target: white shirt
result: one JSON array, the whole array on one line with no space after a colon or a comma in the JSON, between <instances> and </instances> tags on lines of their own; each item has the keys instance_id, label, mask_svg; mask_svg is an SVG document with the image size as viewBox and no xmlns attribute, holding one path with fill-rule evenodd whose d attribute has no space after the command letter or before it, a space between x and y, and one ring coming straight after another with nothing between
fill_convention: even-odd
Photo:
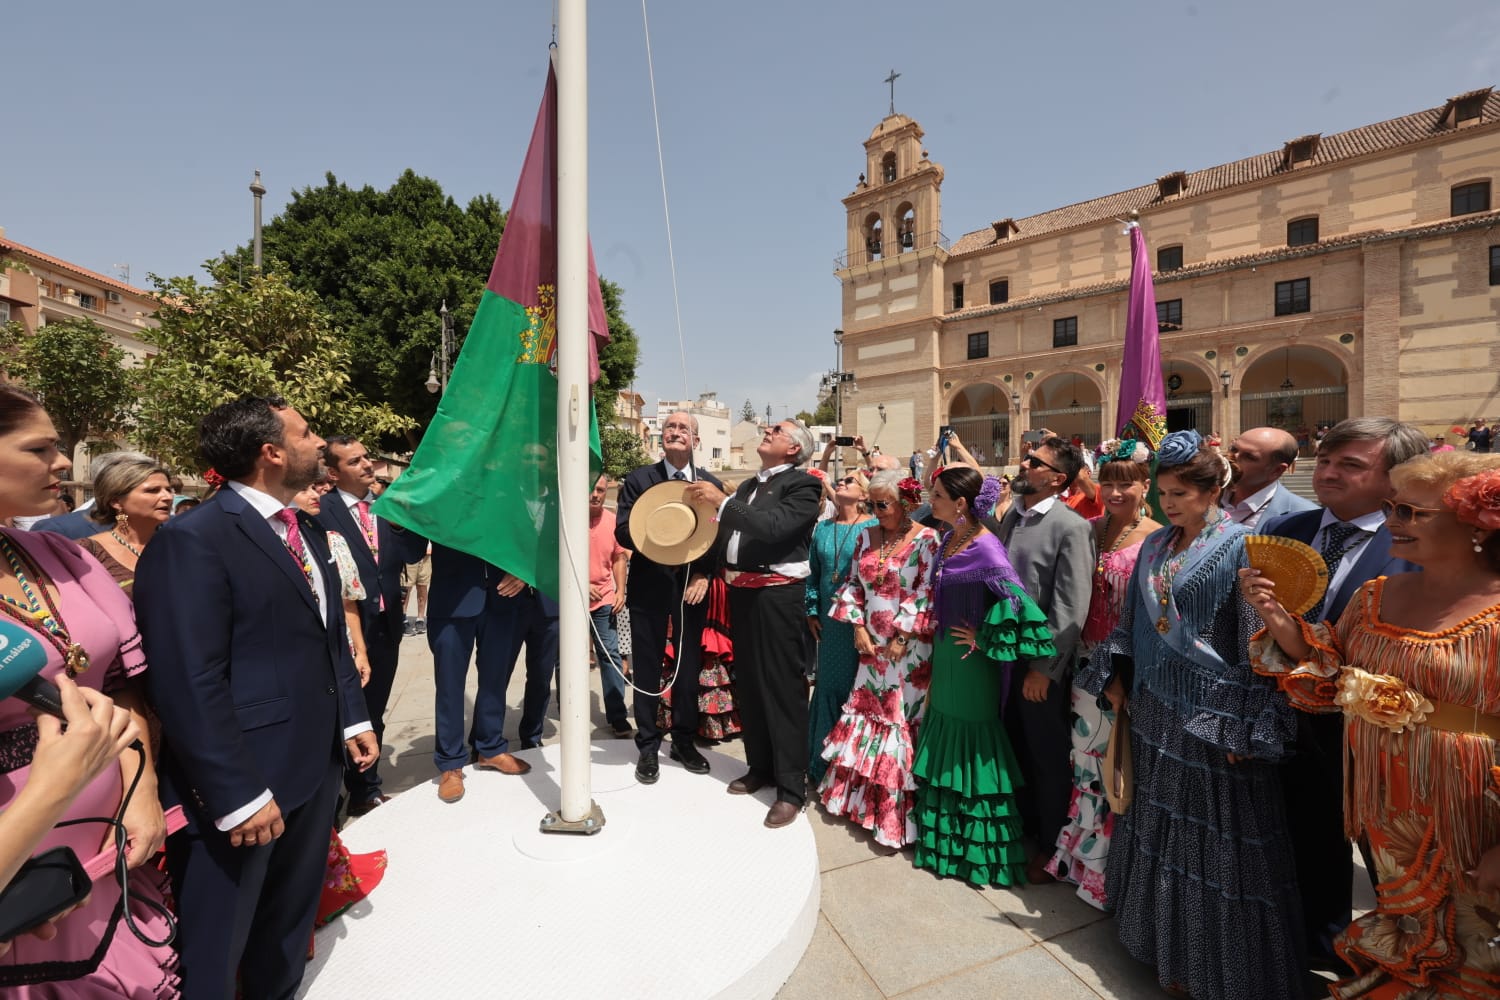
<instances>
[{"instance_id":1,"label":"white shirt","mask_svg":"<svg viewBox=\"0 0 1500 1000\"><path fill-rule=\"evenodd\" d=\"M767 565L766 569L770 572L796 579L806 579L810 574L810 561L805 560L798 562ZM737 530L732 532L725 550L726 563L737 564L741 533ZM777 474L793 468L792 464L783 464L772 468L759 471L756 475L758 484L763 484ZM720 505L717 516L721 518L725 506L731 498L726 498ZM746 504L753 501L758 492L758 487L747 496Z\"/></svg>"},{"instance_id":2,"label":"white shirt","mask_svg":"<svg viewBox=\"0 0 1500 1000\"><path fill-rule=\"evenodd\" d=\"M680 468L673 465L670 460L663 458L663 464L666 470L666 476L668 480L672 480L676 478L677 474L681 473L684 479L689 482L695 481L694 471L690 464L687 466Z\"/></svg>"},{"instance_id":3,"label":"white shirt","mask_svg":"<svg viewBox=\"0 0 1500 1000\"><path fill-rule=\"evenodd\" d=\"M1362 533L1345 552L1337 567L1332 568L1326 593L1333 595L1343 583L1375 533L1385 522L1385 515L1380 509L1353 519L1348 522L1360 528ZM1313 539L1312 547L1320 552L1328 526L1339 524L1339 519L1325 507L1318 531Z\"/></svg>"},{"instance_id":4,"label":"white shirt","mask_svg":"<svg viewBox=\"0 0 1500 1000\"><path fill-rule=\"evenodd\" d=\"M1025 507L1023 496L1019 520L1023 521L1033 518L1038 518L1046 514L1059 500L1059 494L1053 494L1029 507Z\"/></svg>"},{"instance_id":5,"label":"white shirt","mask_svg":"<svg viewBox=\"0 0 1500 1000\"><path fill-rule=\"evenodd\" d=\"M268 494L236 481L229 481L228 486L258 513L262 515L284 545L288 534L286 526L278 517L279 512L287 506ZM249 803L214 821L215 827L221 831L228 831L246 821L273 799L271 789L267 789ZM327 599L322 567L315 560L309 559L320 610ZM347 740L374 728L366 721L346 728L343 736Z\"/></svg>"},{"instance_id":6,"label":"white shirt","mask_svg":"<svg viewBox=\"0 0 1500 1000\"><path fill-rule=\"evenodd\" d=\"M1223 505L1227 516L1234 522L1253 528L1257 526L1266 507L1274 495L1280 484L1278 480L1236 503Z\"/></svg>"},{"instance_id":7,"label":"white shirt","mask_svg":"<svg viewBox=\"0 0 1500 1000\"><path fill-rule=\"evenodd\" d=\"M355 506L362 500L372 503L374 498L368 494L363 497L358 497L340 488L337 492L340 498L345 504L356 524L360 529L360 537L364 538L364 528ZM372 527L378 532L377 520L374 514L370 514ZM365 539L367 546L369 546L369 540Z\"/></svg>"}]
</instances>

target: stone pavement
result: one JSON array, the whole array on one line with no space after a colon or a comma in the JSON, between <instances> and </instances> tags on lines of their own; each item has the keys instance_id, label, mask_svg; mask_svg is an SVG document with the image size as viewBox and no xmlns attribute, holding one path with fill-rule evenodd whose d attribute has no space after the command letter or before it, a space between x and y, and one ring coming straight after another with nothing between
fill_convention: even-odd
<instances>
[{"instance_id":1,"label":"stone pavement","mask_svg":"<svg viewBox=\"0 0 1500 1000\"><path fill-rule=\"evenodd\" d=\"M813 939L799 966L778 995L779 1000L842 1000L1008 998L1155 1000L1164 996L1150 968L1129 958L1117 942L1112 919L1079 900L1070 886L1055 885L1017 890L977 889L912 868L910 850L898 852L874 843L867 833L812 806L805 814L816 835L822 881L821 911ZM434 795L432 660L424 637L408 637L402 645L402 659L388 713L383 770L386 792ZM514 673L508 699L507 734L515 745L524 673L523 663ZM605 723L597 671L591 671L595 739L612 739ZM544 740L556 738L555 690ZM715 749L742 759L740 742L730 740ZM1365 907L1370 905L1368 881L1362 883ZM663 754L662 767L676 767Z\"/></svg>"}]
</instances>

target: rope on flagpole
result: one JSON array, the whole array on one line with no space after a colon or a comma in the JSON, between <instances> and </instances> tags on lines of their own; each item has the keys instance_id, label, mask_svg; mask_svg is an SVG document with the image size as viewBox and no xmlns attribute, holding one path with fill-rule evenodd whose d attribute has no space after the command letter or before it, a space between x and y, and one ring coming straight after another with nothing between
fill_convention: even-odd
<instances>
[{"instance_id":1,"label":"rope on flagpole","mask_svg":"<svg viewBox=\"0 0 1500 1000\"><path fill-rule=\"evenodd\" d=\"M677 273L674 250L658 107L646 0L642 0L642 13L649 81L662 193L668 255L680 356L684 381L683 386L683 399L692 398L689 385Z\"/></svg>"}]
</instances>

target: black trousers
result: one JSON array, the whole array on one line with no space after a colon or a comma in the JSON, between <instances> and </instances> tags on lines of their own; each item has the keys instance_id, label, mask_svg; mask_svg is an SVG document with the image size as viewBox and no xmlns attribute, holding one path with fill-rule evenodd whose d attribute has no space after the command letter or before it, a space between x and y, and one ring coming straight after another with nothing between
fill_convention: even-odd
<instances>
[{"instance_id":1,"label":"black trousers","mask_svg":"<svg viewBox=\"0 0 1500 1000\"><path fill-rule=\"evenodd\" d=\"M805 671L811 634L807 628L802 583L753 589L729 587L729 599L735 648L736 703L740 713L749 772L777 784L777 800L800 804L804 801L807 759L808 694Z\"/></svg>"},{"instance_id":2,"label":"black trousers","mask_svg":"<svg viewBox=\"0 0 1500 1000\"><path fill-rule=\"evenodd\" d=\"M384 715L392 691L398 664L401 632L391 632L387 617L382 615L374 628L367 630L364 636L372 675L363 689L366 705L377 742L383 747ZM344 784L350 803L369 801L381 794L381 780L379 772L379 758L367 771L361 772L351 764L345 769Z\"/></svg>"},{"instance_id":3,"label":"black trousers","mask_svg":"<svg viewBox=\"0 0 1500 1000\"><path fill-rule=\"evenodd\" d=\"M669 607L628 605L631 634L631 665L633 681L640 690L633 692L633 708L637 731L634 741L641 752L659 749L664 735L657 726L659 697L646 693L661 690L664 676L671 672L672 667L663 663L667 639L667 625L670 620L676 670L671 687L672 713L670 731L672 742L691 746L696 734L698 719L698 695L702 648L702 635L707 609L707 597L695 605L682 605L679 594L674 594Z\"/></svg>"},{"instance_id":4,"label":"black trousers","mask_svg":"<svg viewBox=\"0 0 1500 1000\"><path fill-rule=\"evenodd\" d=\"M1018 797L1025 831L1033 838L1040 853L1049 857L1054 850L1058 836L1067 819L1072 787L1071 740L1071 675L1052 681L1044 702L1030 702L1023 697L1021 688L1029 669L1018 663L1013 670L1005 718L1005 723L1025 781Z\"/></svg>"},{"instance_id":5,"label":"black trousers","mask_svg":"<svg viewBox=\"0 0 1500 1000\"><path fill-rule=\"evenodd\" d=\"M180 968L184 997L234 1000L236 973L241 973L243 996L275 1000L294 997L305 973L307 949L325 876L342 760L329 758L326 777L310 800L284 813L285 833L269 845L231 848L228 835L213 828L211 819L197 815L197 830L183 830L168 838L165 854L177 907Z\"/></svg>"},{"instance_id":6,"label":"black trousers","mask_svg":"<svg viewBox=\"0 0 1500 1000\"><path fill-rule=\"evenodd\" d=\"M1280 768L1289 839L1296 846L1295 859L1309 955L1325 959L1333 955L1332 938L1345 929L1352 919L1352 891L1353 865L1351 848L1343 827L1343 769L1344 735L1342 714L1323 715L1297 712L1297 743L1295 756Z\"/></svg>"}]
</instances>

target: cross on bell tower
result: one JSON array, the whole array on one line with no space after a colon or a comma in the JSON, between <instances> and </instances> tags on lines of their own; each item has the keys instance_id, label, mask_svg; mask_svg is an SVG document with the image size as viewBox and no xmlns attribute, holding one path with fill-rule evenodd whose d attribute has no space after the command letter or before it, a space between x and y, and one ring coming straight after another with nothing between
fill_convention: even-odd
<instances>
[{"instance_id":1,"label":"cross on bell tower","mask_svg":"<svg viewBox=\"0 0 1500 1000\"><path fill-rule=\"evenodd\" d=\"M902 76L893 69L892 69L889 76L883 82L889 83L890 89L890 103L889 114L895 115L894 102L894 88L895 80Z\"/></svg>"}]
</instances>

